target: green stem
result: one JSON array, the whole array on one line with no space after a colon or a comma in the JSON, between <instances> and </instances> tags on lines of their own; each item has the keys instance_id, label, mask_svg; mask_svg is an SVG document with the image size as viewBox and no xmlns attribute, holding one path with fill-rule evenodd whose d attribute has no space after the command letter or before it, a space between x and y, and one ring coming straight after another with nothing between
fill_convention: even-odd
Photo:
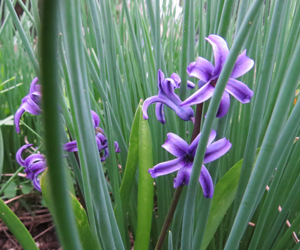
<instances>
[{"instance_id":1,"label":"green stem","mask_svg":"<svg viewBox=\"0 0 300 250\"><path fill-rule=\"evenodd\" d=\"M179 186L176 190L173 197L171 205L161 231L155 250L159 250L162 248L167 231L170 225L178 203L184 186ZM195 122L192 135L191 142L193 141L200 132L201 120L202 117L203 103L201 103L197 105L196 109L196 113Z\"/></svg>"}]
</instances>

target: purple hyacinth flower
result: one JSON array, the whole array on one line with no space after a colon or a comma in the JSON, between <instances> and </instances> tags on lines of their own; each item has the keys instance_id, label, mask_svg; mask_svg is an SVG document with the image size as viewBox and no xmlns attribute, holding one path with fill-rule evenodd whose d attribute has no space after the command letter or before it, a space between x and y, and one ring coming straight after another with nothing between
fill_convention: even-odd
<instances>
[{"instance_id":1,"label":"purple hyacinth flower","mask_svg":"<svg viewBox=\"0 0 300 250\"><path fill-rule=\"evenodd\" d=\"M25 111L34 115L40 115L42 111L41 108L41 99L42 95L41 90L41 85L37 85L38 79L36 76L31 83L30 90L28 94L22 99L22 102L18 110L16 111L14 119L15 124L16 128L16 132L19 133L20 131L19 125L21 117Z\"/></svg>"},{"instance_id":2,"label":"purple hyacinth flower","mask_svg":"<svg viewBox=\"0 0 300 250\"><path fill-rule=\"evenodd\" d=\"M174 188L183 185L189 185L190 176L192 171L193 163L196 151L201 134L198 135L190 145L185 141L177 135L172 133L168 133L166 142L161 146L173 155L177 157L176 159L158 164L148 171L153 178L171 173L178 171L177 176L174 180ZM212 129L209 139L204 158L203 163L204 164L211 162L219 158L228 152L231 147L231 143L225 138L219 140L213 143L212 142L216 136L216 132ZM204 196L207 198L212 198L214 191L213 182L211 177L206 167L202 165L199 181L203 191Z\"/></svg>"},{"instance_id":3,"label":"purple hyacinth flower","mask_svg":"<svg viewBox=\"0 0 300 250\"><path fill-rule=\"evenodd\" d=\"M19 164L25 168L24 172L27 174L27 179L29 179L32 181L35 188L36 189L41 192L40 181L39 176L47 167L46 160L44 156L40 154L33 154L29 156L24 160L22 157L22 153L28 148L34 145L32 144L28 144L23 146L17 151L16 155L16 159Z\"/></svg>"},{"instance_id":4,"label":"purple hyacinth flower","mask_svg":"<svg viewBox=\"0 0 300 250\"><path fill-rule=\"evenodd\" d=\"M144 103L142 108L143 112L143 118L148 119L147 110L150 104L157 103L156 105L155 112L158 120L163 124L165 124L164 105L166 105L175 111L179 118L185 121L192 120L193 122L194 113L192 108L188 107L181 107L180 105L182 102L179 97L175 94L174 90L180 87L181 79L177 74L173 73L170 78L165 78L163 73L160 69L158 72L158 86L159 90L158 95L147 98ZM188 81L187 86L192 89L194 86L193 82Z\"/></svg>"},{"instance_id":5,"label":"purple hyacinth flower","mask_svg":"<svg viewBox=\"0 0 300 250\"><path fill-rule=\"evenodd\" d=\"M108 146L107 137L105 136L102 128L98 127L100 123L100 119L98 115L92 110L91 111L92 117L94 129L95 129L95 137L97 146L99 153L101 153L102 154L101 159L102 163L109 155ZM72 152L78 151L77 143L75 139L74 141L72 141L63 145L63 149L67 151ZM117 142L114 142L115 148L115 152L118 153L121 151Z\"/></svg>"},{"instance_id":6,"label":"purple hyacinth flower","mask_svg":"<svg viewBox=\"0 0 300 250\"><path fill-rule=\"evenodd\" d=\"M212 97L217 82L229 53L229 50L226 41L221 37L217 35L209 35L206 39L213 47L215 66L210 62L199 56L196 62L192 62L187 68L187 72L190 77L195 77L199 79L199 89L192 95L182 102L181 106L188 106L204 102ZM230 94L242 103L249 103L253 93L251 89L244 83L235 79L247 73L254 65L254 61L246 56L246 49L238 57L222 97L218 112L217 113L217 117L223 117L228 112L230 105Z\"/></svg>"}]
</instances>

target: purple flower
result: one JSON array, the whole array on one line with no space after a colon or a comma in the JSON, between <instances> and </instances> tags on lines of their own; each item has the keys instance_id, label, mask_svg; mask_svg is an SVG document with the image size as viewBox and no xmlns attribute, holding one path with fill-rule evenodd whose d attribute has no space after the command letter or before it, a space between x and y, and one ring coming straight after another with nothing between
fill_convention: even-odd
<instances>
[{"instance_id":1,"label":"purple flower","mask_svg":"<svg viewBox=\"0 0 300 250\"><path fill-rule=\"evenodd\" d=\"M103 129L97 126L100 124L100 120L98 115L93 111L91 109L92 118L95 131L95 137L98 149L102 156L101 157L101 161L103 162L109 155L107 138L104 134ZM76 140L75 140L68 143L64 144L63 149L70 152L78 151L78 149ZM117 142L114 142L115 148L115 152L118 153L121 151Z\"/></svg>"},{"instance_id":2,"label":"purple flower","mask_svg":"<svg viewBox=\"0 0 300 250\"><path fill-rule=\"evenodd\" d=\"M143 105L143 118L148 119L147 108L152 104L157 102L155 110L157 119L163 124L165 124L164 109L164 104L166 105L175 111L179 118L185 121L192 120L193 122L194 113L192 108L188 107L181 107L180 105L182 102L179 97L175 94L174 89L180 88L181 79L177 74L173 73L170 78L165 78L163 73L160 69L158 72L158 86L159 90L158 95L150 97L146 99ZM188 88L194 88L195 85L189 81L187 83Z\"/></svg>"},{"instance_id":3,"label":"purple flower","mask_svg":"<svg viewBox=\"0 0 300 250\"><path fill-rule=\"evenodd\" d=\"M21 106L19 108L16 112L15 115L14 119L16 128L16 132L19 133L20 131L19 125L21 117L25 111L26 111L34 115L40 115L42 111L41 108L41 99L42 95L41 90L41 85L37 85L38 79L36 76L31 83L30 90L28 94L22 100Z\"/></svg>"},{"instance_id":4,"label":"purple flower","mask_svg":"<svg viewBox=\"0 0 300 250\"><path fill-rule=\"evenodd\" d=\"M185 141L177 135L172 133L168 133L166 142L161 146L178 158L176 159L158 164L148 171L151 175L153 179L154 178L174 172L178 170L177 176L174 180L174 188L183 185L188 185L189 183L191 173L194 159L196 151L201 134L198 135L190 145ZM219 140L213 143L212 142L216 136L216 132L212 129L209 139L203 162L205 164L213 161L219 158L229 151L231 147L231 143L225 138ZM207 198L212 198L214 191L213 182L211 177L208 171L204 165L202 165L199 181L203 191L204 196Z\"/></svg>"},{"instance_id":5,"label":"purple flower","mask_svg":"<svg viewBox=\"0 0 300 250\"><path fill-rule=\"evenodd\" d=\"M43 155L39 154L33 154L29 156L24 160L22 157L22 153L28 148L34 145L32 144L28 144L23 146L17 151L16 155L16 159L19 164L25 168L24 172L27 174L27 179L30 179L33 183L34 187L39 191L41 191L39 176L47 167L45 158Z\"/></svg>"},{"instance_id":6,"label":"purple flower","mask_svg":"<svg viewBox=\"0 0 300 250\"><path fill-rule=\"evenodd\" d=\"M209 35L206 39L213 47L215 66L205 59L201 57L198 57L197 61L191 63L187 68L187 72L190 77L195 77L199 79L199 89L192 95L182 102L181 106L188 106L204 102L205 101L212 97L216 84L229 53L229 50L226 41L222 37L215 35ZM238 57L222 97L219 109L216 117L223 117L228 112L230 104L230 98L229 94L236 98L236 99L242 103L249 103L253 93L251 89L244 83L235 79L247 73L254 65L254 61L246 56L246 49Z\"/></svg>"}]
</instances>

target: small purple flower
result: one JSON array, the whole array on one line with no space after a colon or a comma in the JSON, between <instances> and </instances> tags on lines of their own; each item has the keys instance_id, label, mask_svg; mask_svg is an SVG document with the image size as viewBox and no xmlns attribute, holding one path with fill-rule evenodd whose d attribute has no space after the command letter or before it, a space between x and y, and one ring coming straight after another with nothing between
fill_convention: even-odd
<instances>
[{"instance_id":1,"label":"small purple flower","mask_svg":"<svg viewBox=\"0 0 300 250\"><path fill-rule=\"evenodd\" d=\"M148 171L151 175L153 179L154 178L174 172L178 170L177 176L174 180L174 188L183 185L188 185L189 183L191 173L194 159L196 151L201 134L198 135L190 145L185 141L177 135L172 133L168 133L166 142L161 146L178 158L176 159L158 164ZM205 164L213 161L219 158L228 152L231 147L231 143L225 138L219 140L213 143L212 142L216 136L216 132L212 129L209 139L203 162ZM206 198L212 198L214 191L213 182L211 177L208 171L204 165L202 165L199 181L203 191L203 193Z\"/></svg>"},{"instance_id":2,"label":"small purple flower","mask_svg":"<svg viewBox=\"0 0 300 250\"><path fill-rule=\"evenodd\" d=\"M91 111L95 133L95 137L97 145L100 154L101 153L102 154L101 159L102 163L109 155L108 146L107 137L105 136L102 128L98 127L100 123L100 120L98 115L92 110ZM78 151L78 149L76 140L75 140L68 143L64 144L63 149L67 151L72 152ZM117 142L114 142L115 148L115 152L118 153L121 151Z\"/></svg>"},{"instance_id":3,"label":"small purple flower","mask_svg":"<svg viewBox=\"0 0 300 250\"><path fill-rule=\"evenodd\" d=\"M206 39L213 47L215 66L205 59L201 57L198 57L197 61L191 63L187 68L187 72L190 77L195 77L199 79L199 89L192 95L182 102L181 106L188 106L204 102L212 97L217 82L229 53L229 50L226 41L221 37L217 35L209 35ZM245 49L239 57L238 57L222 97L219 109L217 113L217 117L223 117L228 112L230 105L230 98L229 94L236 98L240 103L249 103L253 93L251 89L244 83L235 79L247 73L254 65L254 61L246 56L246 51Z\"/></svg>"},{"instance_id":4,"label":"small purple flower","mask_svg":"<svg viewBox=\"0 0 300 250\"><path fill-rule=\"evenodd\" d=\"M41 108L41 99L42 95L41 90L41 85L37 85L38 80L37 76L36 78L34 78L31 84L29 93L22 100L21 106L19 108L16 112L15 115L14 120L16 128L16 132L19 133L20 131L19 125L21 117L25 111L26 111L34 115L40 115L42 111Z\"/></svg>"},{"instance_id":5,"label":"small purple flower","mask_svg":"<svg viewBox=\"0 0 300 250\"><path fill-rule=\"evenodd\" d=\"M157 102L155 110L157 118L162 124L165 124L164 109L164 104L166 105L175 111L179 118L185 121L192 120L193 122L194 113L192 108L188 107L181 107L180 105L182 102L179 97L175 94L174 89L180 88L181 79L177 74L173 73L170 78L165 78L163 73L160 69L158 72L158 86L159 90L158 95L147 98L144 103L142 108L143 112L143 118L148 119L147 108L152 104ZM188 81L187 84L188 88L193 88L196 86L192 82Z\"/></svg>"},{"instance_id":6,"label":"small purple flower","mask_svg":"<svg viewBox=\"0 0 300 250\"><path fill-rule=\"evenodd\" d=\"M27 174L27 179L30 179L33 183L34 187L39 191L41 191L39 176L47 167L46 160L44 156L40 154L33 154L29 156L24 160L22 157L22 153L28 148L34 145L32 144L28 144L23 146L17 151L16 155L16 159L19 164L25 168L24 172Z\"/></svg>"}]
</instances>

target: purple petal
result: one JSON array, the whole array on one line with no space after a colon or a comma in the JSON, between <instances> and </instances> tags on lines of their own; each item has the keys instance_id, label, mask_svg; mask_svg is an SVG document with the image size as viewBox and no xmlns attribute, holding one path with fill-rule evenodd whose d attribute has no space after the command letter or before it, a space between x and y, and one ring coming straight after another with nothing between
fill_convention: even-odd
<instances>
[{"instance_id":1,"label":"purple petal","mask_svg":"<svg viewBox=\"0 0 300 250\"><path fill-rule=\"evenodd\" d=\"M26 98L26 101L21 105L25 110L26 111L29 113L33 114L34 115L40 115L42 111L40 107L38 106L37 102L36 102L31 98ZM23 100L22 101L23 103Z\"/></svg>"},{"instance_id":2,"label":"purple petal","mask_svg":"<svg viewBox=\"0 0 300 250\"><path fill-rule=\"evenodd\" d=\"M23 115L25 111L23 107L22 108L22 104L21 106L16 112L14 117L14 121L16 128L16 132L19 133L20 131L19 123L20 123L21 116Z\"/></svg>"},{"instance_id":3,"label":"purple petal","mask_svg":"<svg viewBox=\"0 0 300 250\"><path fill-rule=\"evenodd\" d=\"M119 145L115 140L114 144L115 148L115 152L117 153L121 152L120 147L119 149Z\"/></svg>"},{"instance_id":4,"label":"purple petal","mask_svg":"<svg viewBox=\"0 0 300 250\"><path fill-rule=\"evenodd\" d=\"M24 160L24 162L27 167L33 164L34 162L41 161L45 162L45 157L43 155L39 154L33 154L29 156Z\"/></svg>"},{"instance_id":5,"label":"purple petal","mask_svg":"<svg viewBox=\"0 0 300 250\"><path fill-rule=\"evenodd\" d=\"M212 198L214 193L214 188L212 179L208 171L204 165L202 165L201 171L199 179L200 184L202 188L204 197L207 198Z\"/></svg>"},{"instance_id":6,"label":"purple petal","mask_svg":"<svg viewBox=\"0 0 300 250\"><path fill-rule=\"evenodd\" d=\"M208 82L202 87L180 104L180 106L190 106L196 104L205 102L207 100L212 97L213 93L215 88Z\"/></svg>"},{"instance_id":7,"label":"purple petal","mask_svg":"<svg viewBox=\"0 0 300 250\"><path fill-rule=\"evenodd\" d=\"M254 65L254 61L248 57L246 55L246 51L245 49L239 57L238 57L231 75L230 77L233 78L237 78L243 75L249 71L250 70L251 70Z\"/></svg>"},{"instance_id":8,"label":"purple petal","mask_svg":"<svg viewBox=\"0 0 300 250\"><path fill-rule=\"evenodd\" d=\"M193 155L194 156L195 156L196 148L197 150L197 145L198 145L201 134L200 132L190 145L188 149L189 154ZM215 130L211 130L210 137L209 135L208 144L206 145L210 145L215 138L217 134Z\"/></svg>"},{"instance_id":9,"label":"purple petal","mask_svg":"<svg viewBox=\"0 0 300 250\"><path fill-rule=\"evenodd\" d=\"M227 85L225 89L230 94L236 98L236 99L242 103L249 103L251 98L253 94L253 92L247 85L240 81L236 80L232 78L229 78Z\"/></svg>"},{"instance_id":10,"label":"purple petal","mask_svg":"<svg viewBox=\"0 0 300 250\"><path fill-rule=\"evenodd\" d=\"M182 168L178 171L177 176L178 177L174 178L174 188L177 188L178 186L187 185L189 184L190 177L191 175L192 167L192 163L188 163Z\"/></svg>"},{"instance_id":11,"label":"purple petal","mask_svg":"<svg viewBox=\"0 0 300 250\"><path fill-rule=\"evenodd\" d=\"M173 79L169 78L165 78L161 83L159 90L158 96L161 97L166 98L172 101L174 104L179 105L180 102L181 104L181 101L177 94L173 90L177 88L175 81Z\"/></svg>"},{"instance_id":12,"label":"purple petal","mask_svg":"<svg viewBox=\"0 0 300 250\"><path fill-rule=\"evenodd\" d=\"M16 155L16 159L19 164L20 165L24 167L28 166L26 165L24 159L23 161L22 155L23 151L24 151L28 148L34 145L32 144L27 144L23 146L17 151Z\"/></svg>"},{"instance_id":13,"label":"purple petal","mask_svg":"<svg viewBox=\"0 0 300 250\"><path fill-rule=\"evenodd\" d=\"M40 88L41 85L40 84L38 88L36 85L38 82L38 78L37 77L33 79L30 86L30 91L29 92L30 94L36 91L40 92L41 89Z\"/></svg>"},{"instance_id":14,"label":"purple petal","mask_svg":"<svg viewBox=\"0 0 300 250\"><path fill-rule=\"evenodd\" d=\"M225 40L221 37L217 35L209 35L208 38L204 38L212 45L213 49L215 62L215 66L214 73L213 71L214 76L218 76L220 73L228 56L229 52L228 46Z\"/></svg>"},{"instance_id":15,"label":"purple petal","mask_svg":"<svg viewBox=\"0 0 300 250\"><path fill-rule=\"evenodd\" d=\"M151 169L148 170L148 171L151 175L152 178L156 178L156 177L169 174L174 172L185 166L185 165L181 158L178 158L176 159L158 164Z\"/></svg>"},{"instance_id":16,"label":"purple petal","mask_svg":"<svg viewBox=\"0 0 300 250\"><path fill-rule=\"evenodd\" d=\"M35 173L33 180L33 184L36 189L41 192L40 182L39 178L39 174L41 174L45 169L41 170L39 170L39 171Z\"/></svg>"},{"instance_id":17,"label":"purple petal","mask_svg":"<svg viewBox=\"0 0 300 250\"><path fill-rule=\"evenodd\" d=\"M28 171L35 173L37 171L41 169L43 169L43 171L46 167L46 162L44 161L37 161L39 162L35 162L27 167Z\"/></svg>"},{"instance_id":18,"label":"purple petal","mask_svg":"<svg viewBox=\"0 0 300 250\"><path fill-rule=\"evenodd\" d=\"M94 124L94 128L98 127L98 126L100 123L100 119L96 112L95 113L92 109L91 111L92 117Z\"/></svg>"},{"instance_id":19,"label":"purple petal","mask_svg":"<svg viewBox=\"0 0 300 250\"><path fill-rule=\"evenodd\" d=\"M163 124L165 124L164 109L163 105L165 105L161 103L157 103L155 109L156 116L158 121L159 121Z\"/></svg>"},{"instance_id":20,"label":"purple petal","mask_svg":"<svg viewBox=\"0 0 300 250\"><path fill-rule=\"evenodd\" d=\"M158 102L162 103L166 105L170 108L174 110L178 116L180 118L185 121L191 120L189 119L194 116L194 112L192 108L188 107L181 107L178 105L182 102L180 101L177 106L177 104L176 104L166 97L160 96L152 96L154 97L147 98L144 103L143 106L142 111L143 109L143 117L144 119L148 119L147 108L153 103Z\"/></svg>"},{"instance_id":21,"label":"purple petal","mask_svg":"<svg viewBox=\"0 0 300 250\"><path fill-rule=\"evenodd\" d=\"M213 161L219 158L228 152L232 145L226 138L223 138L213 143L209 146L208 146L206 150L205 155L203 162L205 164Z\"/></svg>"},{"instance_id":22,"label":"purple petal","mask_svg":"<svg viewBox=\"0 0 300 250\"><path fill-rule=\"evenodd\" d=\"M180 87L181 79L176 73L174 73L169 77L172 78L177 86L178 89Z\"/></svg>"},{"instance_id":23,"label":"purple petal","mask_svg":"<svg viewBox=\"0 0 300 250\"><path fill-rule=\"evenodd\" d=\"M187 68L187 73L188 73L190 77L195 77L199 79L204 82L208 82L211 78L213 76L214 66L208 61L204 58L200 57L198 57L196 62L191 62Z\"/></svg>"},{"instance_id":24,"label":"purple petal","mask_svg":"<svg viewBox=\"0 0 300 250\"><path fill-rule=\"evenodd\" d=\"M192 82L188 80L187 81L187 88L190 89L194 89L195 88L195 84Z\"/></svg>"},{"instance_id":25,"label":"purple petal","mask_svg":"<svg viewBox=\"0 0 300 250\"><path fill-rule=\"evenodd\" d=\"M230 98L229 94L225 91L224 91L220 104L216 117L220 118L226 115L229 109L230 105Z\"/></svg>"},{"instance_id":26,"label":"purple petal","mask_svg":"<svg viewBox=\"0 0 300 250\"><path fill-rule=\"evenodd\" d=\"M159 68L158 73L158 88L160 88L160 85L162 81L163 81L165 77L164 78L164 74Z\"/></svg>"},{"instance_id":27,"label":"purple petal","mask_svg":"<svg viewBox=\"0 0 300 250\"><path fill-rule=\"evenodd\" d=\"M63 145L63 148L65 151L72 152L78 151L78 149L76 140L75 140L73 141L72 141Z\"/></svg>"},{"instance_id":28,"label":"purple petal","mask_svg":"<svg viewBox=\"0 0 300 250\"><path fill-rule=\"evenodd\" d=\"M109 155L109 152L107 146L104 150L102 157L100 158L102 163L103 162L104 162Z\"/></svg>"},{"instance_id":29,"label":"purple petal","mask_svg":"<svg viewBox=\"0 0 300 250\"><path fill-rule=\"evenodd\" d=\"M173 133L168 133L167 135L167 139L165 143L161 146L164 148L169 152L175 156L177 157L181 157L185 155L187 152L189 146L187 142L177 135Z\"/></svg>"}]
</instances>

